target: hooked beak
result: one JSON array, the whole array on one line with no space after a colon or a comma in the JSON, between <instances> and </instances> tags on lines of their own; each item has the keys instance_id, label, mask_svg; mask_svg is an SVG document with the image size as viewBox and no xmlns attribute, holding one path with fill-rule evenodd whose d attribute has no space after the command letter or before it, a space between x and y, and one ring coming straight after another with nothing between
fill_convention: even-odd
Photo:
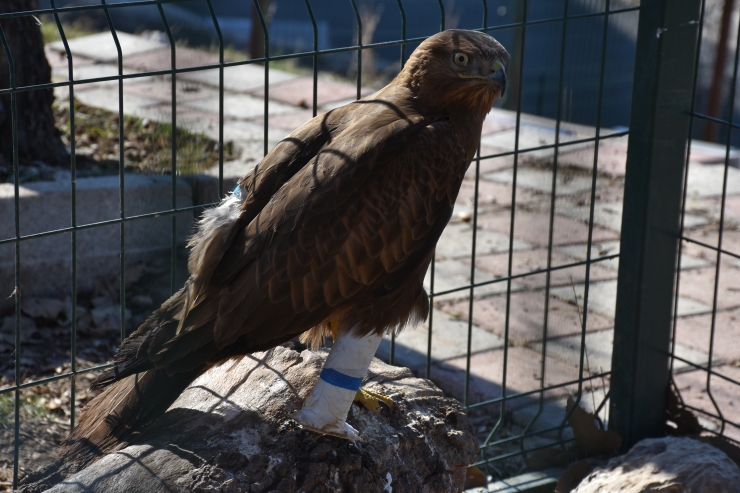
<instances>
[{"instance_id":1,"label":"hooked beak","mask_svg":"<svg viewBox=\"0 0 740 493\"><path fill-rule=\"evenodd\" d=\"M501 66L495 73L491 73L488 77L488 80L492 82L497 83L500 89L500 98L504 95L506 87L506 76L505 69Z\"/></svg>"}]
</instances>

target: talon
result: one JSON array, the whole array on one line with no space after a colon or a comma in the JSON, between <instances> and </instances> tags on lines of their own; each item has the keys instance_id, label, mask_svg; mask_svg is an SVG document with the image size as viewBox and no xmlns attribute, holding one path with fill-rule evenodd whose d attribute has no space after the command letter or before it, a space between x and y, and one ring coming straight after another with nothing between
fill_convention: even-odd
<instances>
[{"instance_id":1,"label":"talon","mask_svg":"<svg viewBox=\"0 0 740 493\"><path fill-rule=\"evenodd\" d=\"M329 435L354 441L361 441L361 437L356 429L341 419L328 419L310 409L303 409L293 414L293 417L299 424L305 428L318 433Z\"/></svg>"},{"instance_id":2,"label":"talon","mask_svg":"<svg viewBox=\"0 0 740 493\"><path fill-rule=\"evenodd\" d=\"M357 391L354 401L361 404L373 413L380 413L382 409L381 402L388 406L389 410L394 410L396 406L391 398L382 394L363 388L362 388Z\"/></svg>"},{"instance_id":3,"label":"talon","mask_svg":"<svg viewBox=\"0 0 740 493\"><path fill-rule=\"evenodd\" d=\"M338 339L339 324L336 318L332 318L329 322L330 327L332 336L332 343L335 343Z\"/></svg>"}]
</instances>

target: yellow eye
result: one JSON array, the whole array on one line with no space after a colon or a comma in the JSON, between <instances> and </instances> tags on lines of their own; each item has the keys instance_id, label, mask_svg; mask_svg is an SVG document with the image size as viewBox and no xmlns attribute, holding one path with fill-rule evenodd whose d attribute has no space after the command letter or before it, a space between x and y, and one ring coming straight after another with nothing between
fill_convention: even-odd
<instances>
[{"instance_id":1,"label":"yellow eye","mask_svg":"<svg viewBox=\"0 0 740 493\"><path fill-rule=\"evenodd\" d=\"M504 67L503 63L501 61L497 60L492 64L492 72L495 73L497 72Z\"/></svg>"},{"instance_id":2,"label":"yellow eye","mask_svg":"<svg viewBox=\"0 0 740 493\"><path fill-rule=\"evenodd\" d=\"M469 57L468 55L464 53L458 52L459 53L455 53L453 59L455 64L459 66L464 67L468 65L469 61Z\"/></svg>"}]
</instances>

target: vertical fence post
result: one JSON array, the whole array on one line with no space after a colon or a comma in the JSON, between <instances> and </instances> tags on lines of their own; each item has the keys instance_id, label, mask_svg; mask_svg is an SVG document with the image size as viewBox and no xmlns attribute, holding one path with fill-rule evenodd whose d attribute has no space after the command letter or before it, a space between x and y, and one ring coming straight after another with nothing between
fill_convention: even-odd
<instances>
[{"instance_id":1,"label":"vertical fence post","mask_svg":"<svg viewBox=\"0 0 740 493\"><path fill-rule=\"evenodd\" d=\"M629 447L641 439L664 435L666 398L669 379L669 352L673 287L675 275L683 174L691 108L694 64L699 26L701 0L642 0L640 9L624 196L611 383L610 426L623 437L623 447Z\"/></svg>"}]
</instances>

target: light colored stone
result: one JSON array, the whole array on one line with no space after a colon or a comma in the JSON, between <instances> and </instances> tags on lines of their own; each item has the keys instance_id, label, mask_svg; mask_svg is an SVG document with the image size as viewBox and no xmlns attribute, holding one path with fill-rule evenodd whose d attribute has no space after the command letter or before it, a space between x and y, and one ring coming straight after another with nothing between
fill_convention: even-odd
<instances>
[{"instance_id":1,"label":"light colored stone","mask_svg":"<svg viewBox=\"0 0 740 493\"><path fill-rule=\"evenodd\" d=\"M224 97L224 116L228 118L241 119L245 119L263 116L265 110L264 99L244 94L226 94ZM185 103L187 105L202 111L218 114L219 108L219 100L217 98L192 100ZM275 101L270 101L268 107L268 114L277 114L295 111L294 107Z\"/></svg>"},{"instance_id":2,"label":"light colored stone","mask_svg":"<svg viewBox=\"0 0 740 493\"><path fill-rule=\"evenodd\" d=\"M468 336L469 330L468 323L455 318L444 312L435 309L433 313L431 343L431 351L432 363L466 355L468 351ZM417 327L408 327L395 338L395 357L394 364L399 364L416 370L426 367L429 337L429 320ZM473 325L470 332L470 351L474 353L490 349L504 347L504 339L498 336ZM378 354L381 359L390 361L391 340L390 336L386 336L381 343Z\"/></svg>"},{"instance_id":3,"label":"light colored stone","mask_svg":"<svg viewBox=\"0 0 740 493\"><path fill-rule=\"evenodd\" d=\"M124 93L137 95L145 98L158 100L162 103L171 103L172 99L172 85L171 80L165 77L149 77L143 85L138 83L139 79L124 80ZM178 79L176 83L176 98L178 103L193 100L207 99L215 97L218 97L218 90L209 86L202 85ZM218 114L218 106L214 112Z\"/></svg>"},{"instance_id":4,"label":"light colored stone","mask_svg":"<svg viewBox=\"0 0 740 493\"><path fill-rule=\"evenodd\" d=\"M128 57L124 61L126 65L143 71L158 71L171 68L171 48L168 46L162 48L139 53ZM219 63L219 56L214 53L210 53L200 50L189 48L182 46L177 46L175 51L176 57L176 68L180 69L204 66L209 65L214 65Z\"/></svg>"},{"instance_id":5,"label":"light colored stone","mask_svg":"<svg viewBox=\"0 0 740 493\"><path fill-rule=\"evenodd\" d=\"M589 310L600 313L613 319L615 314L617 287L617 280L611 280L609 281L590 283L588 306ZM711 307L703 303L684 297L680 296L678 304L678 316L692 315L709 312L711 311ZM573 295L573 287L568 286L550 289L552 295L571 303L575 302ZM584 288L584 284L577 284L575 288L578 304L583 307Z\"/></svg>"},{"instance_id":6,"label":"light colored stone","mask_svg":"<svg viewBox=\"0 0 740 493\"><path fill-rule=\"evenodd\" d=\"M452 223L446 227L437 244L436 254L449 259L465 257L470 257L472 252L472 242L473 232L471 223ZM483 255L497 253L508 252L510 239L508 235L494 231L478 228L476 232L476 255ZM513 250L532 248L532 245L524 241L515 239L513 243ZM457 214L467 210L461 207L456 209Z\"/></svg>"},{"instance_id":7,"label":"light colored stone","mask_svg":"<svg viewBox=\"0 0 740 493\"><path fill-rule=\"evenodd\" d=\"M117 88L105 87L95 87L82 91L76 91L75 96L76 100L88 106L100 108L113 113L118 114L119 108L119 100ZM138 95L124 92L123 103L124 114L136 116L140 118L149 118L158 121L165 121L169 117L156 108L162 103L156 99L152 99Z\"/></svg>"},{"instance_id":8,"label":"light colored stone","mask_svg":"<svg viewBox=\"0 0 740 493\"><path fill-rule=\"evenodd\" d=\"M354 97L343 99L329 102L319 108L318 114L324 113L329 111L351 103L358 99Z\"/></svg>"},{"instance_id":9,"label":"light colored stone","mask_svg":"<svg viewBox=\"0 0 740 493\"><path fill-rule=\"evenodd\" d=\"M594 207L594 224L616 231L621 231L622 220L623 202L615 202L605 203L597 202ZM590 208L588 205L580 206L575 205L564 199L558 199L557 204L557 213L569 217L585 222L589 222ZM686 214L684 217L684 226L688 229L709 223L709 219L698 215Z\"/></svg>"},{"instance_id":10,"label":"light colored stone","mask_svg":"<svg viewBox=\"0 0 740 493\"><path fill-rule=\"evenodd\" d=\"M466 493L516 493L529 490L538 491L536 490L545 491L553 490L556 486L558 479L562 471L558 469L548 469L548 470L525 473L495 482L489 483L487 489L479 488L468 489Z\"/></svg>"},{"instance_id":11,"label":"light colored stone","mask_svg":"<svg viewBox=\"0 0 740 493\"><path fill-rule=\"evenodd\" d=\"M690 161L705 164L723 165L727 156L727 148L725 144L720 144L693 139L691 142L690 149ZM736 168L740 166L740 150L731 146L729 155L730 165Z\"/></svg>"},{"instance_id":12,"label":"light colored stone","mask_svg":"<svg viewBox=\"0 0 740 493\"><path fill-rule=\"evenodd\" d=\"M737 293L740 289L740 269L731 262L722 262L717 283L715 266L698 269L688 270L681 273L679 289L679 295L712 306L716 303L717 310L733 309L740 306L740 298ZM715 286L717 290L717 296L715 301Z\"/></svg>"},{"instance_id":13,"label":"light colored stone","mask_svg":"<svg viewBox=\"0 0 740 493\"><path fill-rule=\"evenodd\" d=\"M542 247L547 248L550 240L550 214L545 212L527 212L521 208L526 202L522 203L517 200L517 208L515 212L514 237ZM563 215L558 207L553 220L552 245L562 245L584 243L588 240L589 229L587 224L579 220L575 220ZM508 209L491 214L485 214L479 215L478 224L487 229L498 231L509 236L511 229L511 215ZM599 242L619 239L618 233L595 225L592 230L592 241Z\"/></svg>"},{"instance_id":14,"label":"light colored stone","mask_svg":"<svg viewBox=\"0 0 740 493\"><path fill-rule=\"evenodd\" d=\"M97 34L75 38L68 41L69 49L73 56L78 55L101 62L114 62L118 60L118 54L113 36L108 30ZM156 39L133 35L118 30L117 34L124 60L128 56L168 46ZM62 41L57 41L50 44L51 49L60 52L66 52Z\"/></svg>"},{"instance_id":15,"label":"light colored stone","mask_svg":"<svg viewBox=\"0 0 740 493\"><path fill-rule=\"evenodd\" d=\"M119 77L118 65L107 63L100 63L98 64L85 65L73 68L73 79L76 81L83 81L106 77ZM113 93L117 96L118 79L112 80L75 84L75 92L83 91L89 88L103 86L112 86ZM55 82L65 82L69 80L69 72L67 67L60 67L53 70L51 79ZM128 79L124 79L124 86L139 84L148 84L155 79L149 76L143 76ZM122 71L123 76L135 73L133 70L124 67Z\"/></svg>"},{"instance_id":16,"label":"light colored stone","mask_svg":"<svg viewBox=\"0 0 740 493\"><path fill-rule=\"evenodd\" d=\"M510 399L505 406L509 409L517 409L530 406L538 402L538 394L516 395L541 389L542 354L532 349L518 346L508 348L506 379L507 395ZM501 397L504 378L504 348L480 352L470 356L470 381L468 397L468 403L478 402ZM447 392L461 400L465 397L466 370L468 365L468 357L462 356L432 365L430 378ZM558 385L577 380L578 376L577 367L561 360L547 356L545 362L546 371L544 381L544 386ZM554 399L566 396L569 390L573 391L577 388L573 385L550 390L545 398Z\"/></svg>"},{"instance_id":17,"label":"light colored stone","mask_svg":"<svg viewBox=\"0 0 740 493\"><path fill-rule=\"evenodd\" d=\"M288 104L305 108L311 108L313 103L313 77L300 77L280 84L270 88L270 98ZM317 106L322 106L331 102L350 98L356 95L356 85L319 78L317 81ZM263 96L264 90L256 92L256 95Z\"/></svg>"},{"instance_id":18,"label":"light colored stone","mask_svg":"<svg viewBox=\"0 0 740 493\"><path fill-rule=\"evenodd\" d=\"M620 137L601 140L599 146L597 170L598 174L605 174L614 177L623 177L625 173L626 169L628 135ZM570 146L561 148L558 159L559 165L566 166L575 166L589 171L593 170L594 156L594 148L595 144L592 142L586 146L573 150L569 150Z\"/></svg>"},{"instance_id":19,"label":"light colored stone","mask_svg":"<svg viewBox=\"0 0 740 493\"><path fill-rule=\"evenodd\" d=\"M584 375L597 374L611 370L612 353L614 333L614 328L610 329L587 333L585 339L584 368ZM579 366L581 346L581 334L547 340L547 349L548 355ZM674 355L698 365L707 365L709 356L703 352L676 343ZM674 360L674 371L688 369L690 365L680 360ZM538 342L532 346L541 351L542 344Z\"/></svg>"},{"instance_id":20,"label":"light colored stone","mask_svg":"<svg viewBox=\"0 0 740 493\"><path fill-rule=\"evenodd\" d=\"M584 371L584 376L610 371L612 351L613 329L587 333L585 338ZM547 353L551 356L578 366L580 361L581 335L577 334L547 341ZM533 346L536 350L541 351L542 344L538 343Z\"/></svg>"},{"instance_id":21,"label":"light colored stone","mask_svg":"<svg viewBox=\"0 0 740 493\"><path fill-rule=\"evenodd\" d=\"M707 261L702 258L693 256L686 253L681 253L681 270L688 269L697 269L711 265L711 262Z\"/></svg>"},{"instance_id":22,"label":"light colored stone","mask_svg":"<svg viewBox=\"0 0 740 493\"><path fill-rule=\"evenodd\" d=\"M737 364L740 360L740 315L740 310L735 309L730 311L718 311L715 317L710 314L680 318L676 321L675 338L681 344L707 354L712 344L713 362L716 366L720 361ZM739 413L732 420L740 423L740 406L735 406ZM714 331L711 329L714 321Z\"/></svg>"},{"instance_id":23,"label":"light colored stone","mask_svg":"<svg viewBox=\"0 0 740 493\"><path fill-rule=\"evenodd\" d=\"M548 170L527 168L520 168L517 172L517 187L532 189L549 194L552 190L552 171ZM583 191L590 190L592 186L592 178L582 175L574 175L561 170L558 174L556 184L556 196L568 195ZM507 170L494 173L485 174L484 178L490 180L509 184L513 184L513 171Z\"/></svg>"},{"instance_id":24,"label":"light colored stone","mask_svg":"<svg viewBox=\"0 0 740 493\"><path fill-rule=\"evenodd\" d=\"M556 135L553 120L551 126L522 122L520 126L519 135L519 142L518 151L523 152L522 156L525 160L530 157L535 158L544 158L553 155L553 148L533 151L528 151L528 149L534 149L543 146L554 145ZM516 129L509 129L484 136L481 140L481 144L502 151L515 151ZM559 143L563 143L580 139L576 133L561 128L559 139ZM566 146L569 151L588 145L588 143Z\"/></svg>"},{"instance_id":25,"label":"light colored stone","mask_svg":"<svg viewBox=\"0 0 740 493\"><path fill-rule=\"evenodd\" d=\"M603 493L614 492L617 486L622 493L646 493L651 492L678 493L736 493L740 484L740 468L720 450L702 442L684 437L665 437L657 439L646 439L635 445L627 454L611 459L605 467L597 469L584 479L572 493Z\"/></svg>"},{"instance_id":26,"label":"light colored stone","mask_svg":"<svg viewBox=\"0 0 740 493\"><path fill-rule=\"evenodd\" d=\"M23 296L68 296L71 285L71 234L63 233L21 242L21 273ZM71 188L68 182L50 181L23 184L20 188L20 231L23 236L71 227ZM78 290L91 289L95 281L102 278L120 275L120 224L98 226L78 231L76 248ZM120 218L119 180L117 176L78 178L76 196L77 226ZM126 222L125 227L126 262L142 261L169 250L171 246L171 216L161 216ZM125 177L125 212L128 217L171 209L171 180L169 176L127 175ZM11 294L14 284L14 257L12 244L0 245L0 293ZM0 184L0 217L13 217L14 203L14 184ZM193 213L178 214L176 236L178 244L184 243L192 228ZM176 182L176 198L178 207L188 207L192 205L191 187L179 178ZM14 221L0 222L0 238L14 238Z\"/></svg>"},{"instance_id":27,"label":"light colored stone","mask_svg":"<svg viewBox=\"0 0 740 493\"><path fill-rule=\"evenodd\" d=\"M621 231L622 215L622 202L604 203L595 203L594 210L594 224L616 231ZM559 201L556 206L559 214L580 220L587 223L590 216L590 206L576 206L568 202L563 201Z\"/></svg>"},{"instance_id":28,"label":"light colored stone","mask_svg":"<svg viewBox=\"0 0 740 493\"><path fill-rule=\"evenodd\" d=\"M604 242L593 242L591 250L591 260L596 260L600 258L610 256L619 253L620 244L619 241L608 241ZM587 244L579 244L577 245L569 245L555 248L557 250L579 260L586 261ZM684 253L682 253L681 260L681 270L700 268L711 265L711 263L701 258ZM598 264L616 271L619 264L619 258L602 261Z\"/></svg>"},{"instance_id":29,"label":"light colored stone","mask_svg":"<svg viewBox=\"0 0 740 493\"><path fill-rule=\"evenodd\" d=\"M620 245L619 241L608 241L606 242L592 242L591 249L591 260L594 261L603 257L607 257L619 253L619 249ZM580 261L586 261L587 244L580 244L578 245L572 245L556 247L556 249ZM617 258L600 261L598 265L614 270L618 270L619 258Z\"/></svg>"},{"instance_id":30,"label":"light colored stone","mask_svg":"<svg viewBox=\"0 0 740 493\"><path fill-rule=\"evenodd\" d=\"M689 196L698 197L706 197L722 195L724 177L725 169L724 165L708 165L697 163L691 163L689 167L688 182L688 192ZM729 167L727 170L727 195L733 195L740 194L740 170L735 168Z\"/></svg>"},{"instance_id":31,"label":"light colored stone","mask_svg":"<svg viewBox=\"0 0 740 493\"><path fill-rule=\"evenodd\" d=\"M295 108L292 112L286 113L282 113L275 115L268 115L269 123L270 127L286 130L290 132L307 122L314 117L311 109L307 109ZM253 122L261 125L265 119L261 117L253 118ZM317 116L324 114L320 111L317 114Z\"/></svg>"},{"instance_id":32,"label":"light colored stone","mask_svg":"<svg viewBox=\"0 0 740 493\"><path fill-rule=\"evenodd\" d=\"M46 44L44 47L46 58L53 72L56 69L61 67L66 69L69 63L65 51L58 51L52 48L50 44ZM73 56L72 62L75 69L80 66L92 64L94 61L88 58L80 56Z\"/></svg>"},{"instance_id":33,"label":"light colored stone","mask_svg":"<svg viewBox=\"0 0 740 493\"><path fill-rule=\"evenodd\" d=\"M456 260L439 260L435 262L434 292L438 293L470 285L470 265ZM478 297L507 291L507 282L495 282L475 288L474 296ZM469 298L470 289L466 288L454 292L437 296L435 300L449 301ZM495 280L494 276L482 270L475 268L475 283ZM428 292L431 292L431 266L425 277L424 285ZM521 289L517 283L512 283L512 290Z\"/></svg>"},{"instance_id":34,"label":"light colored stone","mask_svg":"<svg viewBox=\"0 0 740 493\"><path fill-rule=\"evenodd\" d=\"M552 296L546 299L544 289L539 288L535 290L525 290L514 292L508 297L504 294L476 299L473 308L473 320L476 325L500 336L506 335L507 321L509 344L528 346L545 338L550 339L582 333L582 313L577 307ZM587 328L588 332L613 327L613 320L591 311L587 320ZM464 300L443 306L444 310L463 320L467 320L469 315L469 300ZM544 330L546 301L547 303L547 330L546 335Z\"/></svg>"},{"instance_id":35,"label":"light colored stone","mask_svg":"<svg viewBox=\"0 0 740 493\"><path fill-rule=\"evenodd\" d=\"M225 90L233 92L250 92L264 87L265 77L264 66L256 64L242 64L244 65L230 66L224 68L223 86ZM180 79L201 83L217 88L220 86L219 79L219 69L209 69L189 72L185 72L179 75ZM269 70L269 81L270 85L277 84L296 78L298 76L271 67Z\"/></svg>"},{"instance_id":36,"label":"light colored stone","mask_svg":"<svg viewBox=\"0 0 740 493\"><path fill-rule=\"evenodd\" d=\"M551 439L558 438L558 430L563 423L565 416L565 407L566 399L561 398L554 401L545 401L522 408L516 410L512 412L512 420L521 427L529 427L529 432L552 430L538 435L541 437ZM566 440L573 438L573 433L571 427L565 426L563 430L562 438ZM591 394L588 394L589 399Z\"/></svg>"},{"instance_id":37,"label":"light colored stone","mask_svg":"<svg viewBox=\"0 0 740 493\"><path fill-rule=\"evenodd\" d=\"M492 108L486 117L483 124L482 135L486 135L496 133L516 127L516 114L510 111L499 109L501 108Z\"/></svg>"}]
</instances>

